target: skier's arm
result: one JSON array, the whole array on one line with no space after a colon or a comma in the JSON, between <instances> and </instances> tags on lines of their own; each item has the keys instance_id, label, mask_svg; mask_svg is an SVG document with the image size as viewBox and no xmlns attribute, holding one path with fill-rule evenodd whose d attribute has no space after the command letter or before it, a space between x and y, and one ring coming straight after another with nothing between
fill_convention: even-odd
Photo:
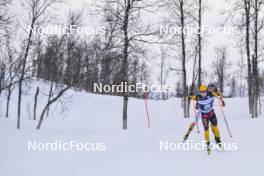
<instances>
[{"instance_id":1,"label":"skier's arm","mask_svg":"<svg viewBox=\"0 0 264 176\"><path fill-rule=\"evenodd\" d=\"M222 96L220 92L219 92L217 88L215 88L213 92L215 92L216 95L222 98Z\"/></svg>"},{"instance_id":2,"label":"skier's arm","mask_svg":"<svg viewBox=\"0 0 264 176\"><path fill-rule=\"evenodd\" d=\"M195 109L199 110L197 109L199 109L199 105L197 101L196 100Z\"/></svg>"},{"instance_id":3,"label":"skier's arm","mask_svg":"<svg viewBox=\"0 0 264 176\"><path fill-rule=\"evenodd\" d=\"M215 97L220 99L222 106L225 106L225 103L222 96L221 95L221 94L218 90L214 92L211 94Z\"/></svg>"},{"instance_id":4,"label":"skier's arm","mask_svg":"<svg viewBox=\"0 0 264 176\"><path fill-rule=\"evenodd\" d=\"M189 100L193 101L197 101L197 96L195 95L191 95L187 98L189 98Z\"/></svg>"},{"instance_id":5,"label":"skier's arm","mask_svg":"<svg viewBox=\"0 0 264 176\"><path fill-rule=\"evenodd\" d=\"M192 101L196 101L195 107L194 108L198 110L199 109L198 100L197 102L198 98L198 95L191 95L190 97L189 95L189 100Z\"/></svg>"}]
</instances>

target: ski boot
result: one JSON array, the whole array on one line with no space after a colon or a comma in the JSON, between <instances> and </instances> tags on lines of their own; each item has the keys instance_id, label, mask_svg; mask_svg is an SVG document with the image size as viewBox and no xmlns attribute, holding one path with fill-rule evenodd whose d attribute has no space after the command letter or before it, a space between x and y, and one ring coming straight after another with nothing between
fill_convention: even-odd
<instances>
[{"instance_id":1,"label":"ski boot","mask_svg":"<svg viewBox=\"0 0 264 176\"><path fill-rule=\"evenodd\" d=\"M210 155L211 154L210 143L211 142L207 142L207 154Z\"/></svg>"},{"instance_id":2,"label":"ski boot","mask_svg":"<svg viewBox=\"0 0 264 176\"><path fill-rule=\"evenodd\" d=\"M210 155L211 154L211 150L208 146L207 150L207 154Z\"/></svg>"},{"instance_id":3,"label":"ski boot","mask_svg":"<svg viewBox=\"0 0 264 176\"><path fill-rule=\"evenodd\" d=\"M184 137L183 144L188 138L189 134L186 134Z\"/></svg>"},{"instance_id":4,"label":"ski boot","mask_svg":"<svg viewBox=\"0 0 264 176\"><path fill-rule=\"evenodd\" d=\"M222 143L219 137L218 139L217 136L215 139L217 146L219 150L223 150L224 148Z\"/></svg>"}]
</instances>

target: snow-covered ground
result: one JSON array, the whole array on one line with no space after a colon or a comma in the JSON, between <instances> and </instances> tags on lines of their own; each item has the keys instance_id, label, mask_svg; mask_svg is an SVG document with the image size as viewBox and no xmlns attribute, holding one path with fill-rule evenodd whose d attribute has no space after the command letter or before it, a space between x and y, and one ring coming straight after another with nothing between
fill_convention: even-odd
<instances>
[{"instance_id":1,"label":"snow-covered ground","mask_svg":"<svg viewBox=\"0 0 264 176\"><path fill-rule=\"evenodd\" d=\"M11 105L11 115L9 119L2 117L0 119L0 176L7 176L91 176L173 176L177 175L192 176L205 176L209 175L220 176L236 175L241 176L260 176L263 172L264 143L263 138L264 131L263 124L263 116L257 119L251 119L248 114L247 99L243 98L226 99L226 105L225 112L233 134L233 138L229 137L219 106L215 107L223 142L232 143L237 143L239 148L237 151L213 151L209 157L205 151L160 151L160 141L168 141L172 143L180 143L189 125L195 118L183 119L180 100L175 98L165 101L148 101L151 123L151 129L147 128L146 114L143 100L129 99L128 122L128 131L122 131L122 98L118 97L97 95L71 91L68 95L74 95L68 101L67 105L69 109L66 114L60 114L61 108L57 104L57 110L45 119L41 130L35 130L37 122L32 120L28 112L32 112L32 102L34 95L33 88L24 98L24 110L21 130L16 130L16 102L15 98ZM84 143L105 143L105 151L28 151L28 141L36 141L40 143L59 141L65 142L74 141ZM189 139L195 142L203 141L203 133L198 134L195 128ZM1 96L1 117L4 113L5 101ZM39 106L43 106L46 100L42 98ZM201 120L198 126L202 132ZM211 132L211 140L214 137Z\"/></svg>"}]
</instances>

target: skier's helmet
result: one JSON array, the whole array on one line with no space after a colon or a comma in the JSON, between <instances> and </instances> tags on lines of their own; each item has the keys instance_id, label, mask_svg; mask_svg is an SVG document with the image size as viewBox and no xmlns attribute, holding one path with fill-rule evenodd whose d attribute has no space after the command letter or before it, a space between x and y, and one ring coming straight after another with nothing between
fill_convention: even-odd
<instances>
[{"instance_id":1,"label":"skier's helmet","mask_svg":"<svg viewBox=\"0 0 264 176\"><path fill-rule=\"evenodd\" d=\"M207 90L207 86L205 85L201 85L199 89L200 92L206 92Z\"/></svg>"},{"instance_id":2,"label":"skier's helmet","mask_svg":"<svg viewBox=\"0 0 264 176\"><path fill-rule=\"evenodd\" d=\"M207 94L207 86L205 85L201 85L199 89L199 94L203 97L205 97Z\"/></svg>"}]
</instances>

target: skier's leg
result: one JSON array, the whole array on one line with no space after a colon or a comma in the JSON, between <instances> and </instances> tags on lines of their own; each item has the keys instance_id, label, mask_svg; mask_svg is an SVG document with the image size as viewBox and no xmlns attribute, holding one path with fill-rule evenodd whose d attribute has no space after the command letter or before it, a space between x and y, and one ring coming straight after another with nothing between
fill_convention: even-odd
<instances>
[{"instance_id":1,"label":"skier's leg","mask_svg":"<svg viewBox=\"0 0 264 176\"><path fill-rule=\"evenodd\" d=\"M202 120L204 128L204 136L207 146L207 151L209 155L211 152L210 148L210 144L209 129L209 119L207 118L202 118Z\"/></svg>"},{"instance_id":2,"label":"skier's leg","mask_svg":"<svg viewBox=\"0 0 264 176\"><path fill-rule=\"evenodd\" d=\"M217 125L217 119L215 115L215 113L210 119L211 124L211 128L214 134L216 143L221 143L220 137L220 133L219 129Z\"/></svg>"},{"instance_id":3,"label":"skier's leg","mask_svg":"<svg viewBox=\"0 0 264 176\"><path fill-rule=\"evenodd\" d=\"M207 118L202 118L202 120L204 128L204 134L205 142L206 140L208 147L210 143L209 128L209 119Z\"/></svg>"},{"instance_id":4,"label":"skier's leg","mask_svg":"<svg viewBox=\"0 0 264 176\"><path fill-rule=\"evenodd\" d=\"M188 139L189 135L193 129L196 124L194 121L190 126L185 136L184 137L183 143L184 142Z\"/></svg>"}]
</instances>

